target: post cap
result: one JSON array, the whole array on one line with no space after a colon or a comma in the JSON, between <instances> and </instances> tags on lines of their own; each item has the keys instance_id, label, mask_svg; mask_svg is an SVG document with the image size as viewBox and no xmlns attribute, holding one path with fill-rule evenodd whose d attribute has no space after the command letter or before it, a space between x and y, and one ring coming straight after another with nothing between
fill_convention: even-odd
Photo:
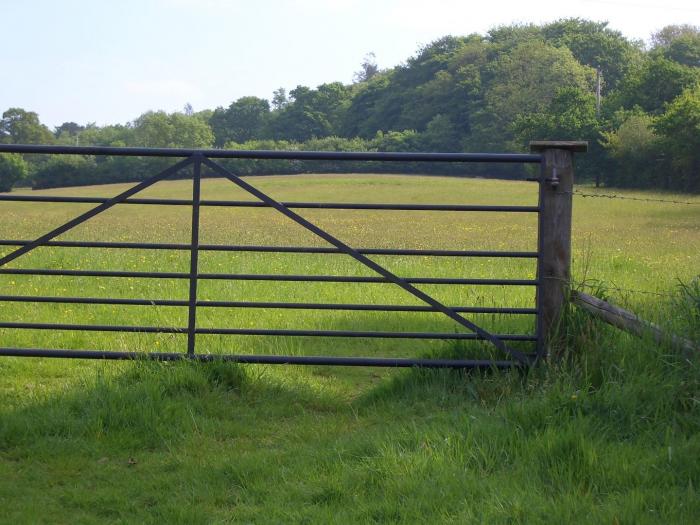
<instances>
[{"instance_id":1,"label":"post cap","mask_svg":"<svg viewBox=\"0 0 700 525\"><path fill-rule=\"evenodd\" d=\"M549 149L561 149L576 152L587 152L588 148L588 141L530 141L530 152L540 152Z\"/></svg>"}]
</instances>

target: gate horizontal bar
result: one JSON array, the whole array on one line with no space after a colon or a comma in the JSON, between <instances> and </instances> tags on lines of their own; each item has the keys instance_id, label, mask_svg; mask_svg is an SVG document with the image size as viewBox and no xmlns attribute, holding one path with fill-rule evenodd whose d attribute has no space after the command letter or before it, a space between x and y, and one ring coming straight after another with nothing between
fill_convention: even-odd
<instances>
[{"instance_id":1,"label":"gate horizontal bar","mask_svg":"<svg viewBox=\"0 0 700 525\"><path fill-rule=\"evenodd\" d=\"M184 300L143 299L115 298L79 297L38 296L23 296L1 295L0 302L42 303L63 304L88 304L111 305L157 306L165 306L180 307L189 306L189 302Z\"/></svg>"},{"instance_id":2,"label":"gate horizontal bar","mask_svg":"<svg viewBox=\"0 0 700 525\"><path fill-rule=\"evenodd\" d=\"M215 328L197 328L194 333L204 335L254 335L287 336L331 337L364 338L395 338L418 339L471 340L484 340L476 333L407 332L371 331L319 330L263 329ZM131 333L158 333L187 334L187 328L179 327L128 326L120 325L90 325L47 323L25 323L1 322L0 328L15 329L86 331L120 332ZM525 334L495 334L498 339L516 341L536 341L536 336Z\"/></svg>"},{"instance_id":3,"label":"gate horizontal bar","mask_svg":"<svg viewBox=\"0 0 700 525\"><path fill-rule=\"evenodd\" d=\"M301 202L282 202L286 208L307 209L369 210L408 211L431 211L516 212L535 213L539 212L539 206L493 205L425 204L379 203L345 203ZM93 197L71 197L0 194L0 201L32 202L73 203L103 203L109 201L109 198ZM192 200L182 199L131 198L123 201L118 204L192 206ZM199 205L214 207L245 207L266 208L271 206L261 201L202 200Z\"/></svg>"},{"instance_id":4,"label":"gate horizontal bar","mask_svg":"<svg viewBox=\"0 0 700 525\"><path fill-rule=\"evenodd\" d=\"M189 360L207 362L223 361L247 364L278 364L311 365L362 366L387 367L461 368L470 369L515 369L523 367L520 363L510 361L400 358L339 357L323 356L293 356L261 355L199 354L190 355L177 353L160 353L84 350L42 349L27 348L0 348L0 356L58 358L122 360L184 361Z\"/></svg>"},{"instance_id":5,"label":"gate horizontal bar","mask_svg":"<svg viewBox=\"0 0 700 525\"><path fill-rule=\"evenodd\" d=\"M256 329L197 328L197 334L206 335L256 335L279 336L326 337L358 338L421 339L462 340L485 340L482 336L475 333L403 332L373 331L318 330ZM502 340L515 341L537 341L535 335L521 334L494 334L494 336Z\"/></svg>"},{"instance_id":6,"label":"gate horizontal bar","mask_svg":"<svg viewBox=\"0 0 700 525\"><path fill-rule=\"evenodd\" d=\"M276 302L228 301L221 301L201 300L196 303L197 307L253 308L268 309L299 309L322 310L363 311L423 312L439 312L435 308L428 306L369 304L327 303L298 303ZM1 295L0 302L48 303L69 304L135 305L140 306L161 306L184 307L189 305L189 301L179 300L107 298L79 297L24 296ZM449 307L457 312L470 313L497 314L537 314L537 308L478 307L454 307Z\"/></svg>"},{"instance_id":7,"label":"gate horizontal bar","mask_svg":"<svg viewBox=\"0 0 700 525\"><path fill-rule=\"evenodd\" d=\"M392 283L387 278L379 276L344 276L322 275L277 275L255 274L205 274L199 274L199 279L217 279L251 281L300 282L325 282L348 283ZM483 279L449 278L409 277L402 280L414 284L447 284L480 285L535 286L539 283L535 280L525 279Z\"/></svg>"},{"instance_id":8,"label":"gate horizontal bar","mask_svg":"<svg viewBox=\"0 0 700 525\"><path fill-rule=\"evenodd\" d=\"M537 252L521 251L491 251L469 250L410 249L366 248L358 248L357 252L366 255L436 256L508 258L537 258ZM272 246L239 245L199 244L199 251L286 253L325 254L344 254L341 250L334 247ZM167 243L106 242L97 241L49 241L44 246L52 247L87 248L176 250L188 251L192 248L189 244ZM32 242L28 240L0 240L0 246L22 246Z\"/></svg>"},{"instance_id":9,"label":"gate horizontal bar","mask_svg":"<svg viewBox=\"0 0 700 525\"><path fill-rule=\"evenodd\" d=\"M142 272L106 270L105 271L97 270L82 270L38 269L18 269L0 268L0 274L11 275L55 276L98 277L121 277L148 278L177 279L189 279L189 274L182 272Z\"/></svg>"},{"instance_id":10,"label":"gate horizontal bar","mask_svg":"<svg viewBox=\"0 0 700 525\"><path fill-rule=\"evenodd\" d=\"M196 155L213 158L305 160L356 161L410 162L464 162L507 163L540 163L543 157L538 154L469 153L420 153L398 152L341 152L295 151L244 150L161 148L110 147L100 146L65 146L0 144L0 152L17 153L89 155L160 157L189 157Z\"/></svg>"},{"instance_id":11,"label":"gate horizontal bar","mask_svg":"<svg viewBox=\"0 0 700 525\"><path fill-rule=\"evenodd\" d=\"M266 302L200 301L197 306L206 307L226 307L249 308L294 309L357 311L429 312L439 312L434 308L429 306L366 304L322 303L296 303ZM537 314L537 308L480 307L452 306L451 309L458 312L467 313L498 314Z\"/></svg>"},{"instance_id":12,"label":"gate horizontal bar","mask_svg":"<svg viewBox=\"0 0 700 525\"><path fill-rule=\"evenodd\" d=\"M0 322L0 329L16 329L49 330L84 331L90 332L94 331L113 332L136 333L162 333L187 334L187 328L179 327L132 326L118 325L91 325L52 323Z\"/></svg>"},{"instance_id":13,"label":"gate horizontal bar","mask_svg":"<svg viewBox=\"0 0 700 525\"><path fill-rule=\"evenodd\" d=\"M348 283L392 283L384 277L364 276L297 275L269 274L234 274L200 273L197 278L208 280L272 281L279 282L325 282ZM9 269L1 268L0 274L17 275L56 276L120 277L172 279L189 279L191 274L183 272L143 272L121 271L42 269ZM446 284L479 285L530 286L536 286L539 281L530 279L483 279L411 277L403 279L408 283L417 284Z\"/></svg>"}]
</instances>

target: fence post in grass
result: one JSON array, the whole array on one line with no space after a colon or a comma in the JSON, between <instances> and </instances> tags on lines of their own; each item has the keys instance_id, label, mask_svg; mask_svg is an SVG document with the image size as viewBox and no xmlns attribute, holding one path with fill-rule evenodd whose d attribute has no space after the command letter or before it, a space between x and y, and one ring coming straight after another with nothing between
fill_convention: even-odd
<instances>
[{"instance_id":1,"label":"fence post in grass","mask_svg":"<svg viewBox=\"0 0 700 525\"><path fill-rule=\"evenodd\" d=\"M588 143L579 141L534 141L529 143L531 152L542 154L539 195L538 255L537 272L538 284L536 298L538 312L537 319L538 356L546 357L555 345L563 308L568 300L571 276L571 249L572 199L574 176L573 158L575 152L587 152Z\"/></svg>"}]
</instances>

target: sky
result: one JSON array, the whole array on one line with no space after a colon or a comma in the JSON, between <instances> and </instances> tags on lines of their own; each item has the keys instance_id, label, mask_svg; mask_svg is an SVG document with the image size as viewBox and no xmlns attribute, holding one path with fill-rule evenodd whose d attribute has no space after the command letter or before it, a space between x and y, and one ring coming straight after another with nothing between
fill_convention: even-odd
<instances>
[{"instance_id":1,"label":"sky","mask_svg":"<svg viewBox=\"0 0 700 525\"><path fill-rule=\"evenodd\" d=\"M700 24L700 4L695 0L574 0L513 1L493 0L474 2L463 0L83 0L0 0L1 67L0 112L14 106L37 112L42 122L52 128L66 121L103 125L129 122L148 110L180 111L188 102L196 111L224 106L241 97L252 95L269 99L276 88L292 89L298 85L314 87L325 82L351 82L366 53L374 52L379 68L389 68L404 62L422 46L446 35L484 34L493 27L515 23L546 23L560 18L577 17L606 22L629 38L647 41L653 32L669 24Z\"/></svg>"}]
</instances>

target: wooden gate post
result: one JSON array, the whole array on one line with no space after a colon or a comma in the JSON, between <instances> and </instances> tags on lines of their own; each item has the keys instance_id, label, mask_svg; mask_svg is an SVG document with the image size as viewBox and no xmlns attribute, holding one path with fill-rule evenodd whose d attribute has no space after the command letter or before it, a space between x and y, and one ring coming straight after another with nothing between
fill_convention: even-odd
<instances>
[{"instance_id":1,"label":"wooden gate post","mask_svg":"<svg viewBox=\"0 0 700 525\"><path fill-rule=\"evenodd\" d=\"M537 277L539 282L536 300L538 312L537 321L538 353L542 358L549 354L557 333L564 305L568 299L571 276L571 249L572 199L574 175L573 156L575 152L587 152L588 143L576 141L532 141L530 145L531 152L541 153L543 158L540 176L538 243L538 260Z\"/></svg>"}]
</instances>

